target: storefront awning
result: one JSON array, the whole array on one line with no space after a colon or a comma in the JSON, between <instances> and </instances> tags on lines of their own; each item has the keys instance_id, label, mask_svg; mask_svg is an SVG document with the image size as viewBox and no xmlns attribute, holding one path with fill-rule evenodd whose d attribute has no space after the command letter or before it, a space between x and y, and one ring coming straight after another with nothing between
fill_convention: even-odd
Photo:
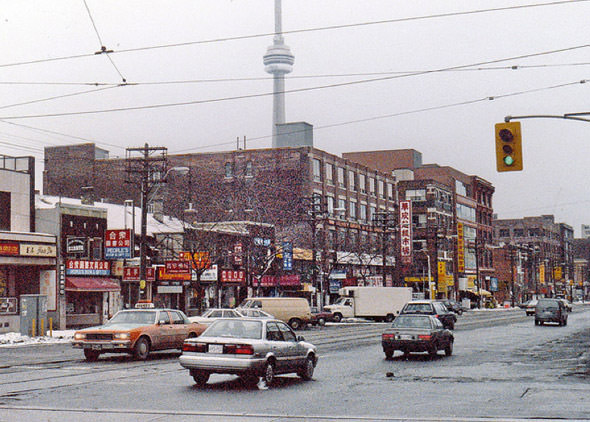
<instances>
[{"instance_id":1,"label":"storefront awning","mask_svg":"<svg viewBox=\"0 0 590 422\"><path fill-rule=\"evenodd\" d=\"M120 291L120 286L117 280L107 278L91 277L66 277L66 284L65 289L66 291L85 292L99 292Z\"/></svg>"}]
</instances>

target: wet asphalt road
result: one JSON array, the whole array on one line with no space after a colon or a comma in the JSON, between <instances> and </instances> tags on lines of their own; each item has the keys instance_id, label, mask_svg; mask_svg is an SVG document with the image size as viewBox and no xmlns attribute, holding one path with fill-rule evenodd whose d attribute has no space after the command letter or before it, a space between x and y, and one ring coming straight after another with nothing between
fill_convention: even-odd
<instances>
[{"instance_id":1,"label":"wet asphalt road","mask_svg":"<svg viewBox=\"0 0 590 422\"><path fill-rule=\"evenodd\" d=\"M307 330L303 334L320 345L321 358L313 382L304 382L294 376L281 376L276 384L267 390L244 386L233 376L213 375L206 389L196 389L187 371L178 366L175 353L158 354L146 362L137 362L126 356L112 356L92 364L81 361L79 352L63 346L35 346L40 350L21 352L20 364L10 365L18 351L0 349L0 421L108 421L165 420L175 422L189 420L267 421L298 420L513 420L555 419L590 420L590 307L577 307L566 327L549 326L535 327L532 318L524 318L518 313L494 326L484 327L480 315L466 315L457 326L454 356L431 359L423 355L414 355L406 359L397 354L392 361L385 360L378 341L383 325L370 324ZM35 362L35 355L42 356L46 364ZM482 319L497 318L491 314Z\"/></svg>"}]
</instances>

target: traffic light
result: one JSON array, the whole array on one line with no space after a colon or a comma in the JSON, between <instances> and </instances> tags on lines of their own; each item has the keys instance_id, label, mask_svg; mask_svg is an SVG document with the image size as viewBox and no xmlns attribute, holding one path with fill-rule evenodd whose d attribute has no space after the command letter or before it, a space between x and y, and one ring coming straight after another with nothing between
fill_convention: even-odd
<instances>
[{"instance_id":1,"label":"traffic light","mask_svg":"<svg viewBox=\"0 0 590 422\"><path fill-rule=\"evenodd\" d=\"M520 122L507 122L503 123L497 123L495 126L495 138L496 148L497 170L499 172L512 171L521 171L523 168L521 134Z\"/></svg>"}]
</instances>

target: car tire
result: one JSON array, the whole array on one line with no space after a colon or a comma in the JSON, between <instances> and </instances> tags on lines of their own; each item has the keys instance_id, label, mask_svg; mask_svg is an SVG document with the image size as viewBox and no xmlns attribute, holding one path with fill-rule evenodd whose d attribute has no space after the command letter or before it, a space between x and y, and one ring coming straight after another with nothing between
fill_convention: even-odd
<instances>
[{"instance_id":1,"label":"car tire","mask_svg":"<svg viewBox=\"0 0 590 422\"><path fill-rule=\"evenodd\" d=\"M302 326L302 321L297 318L291 318L293 319L289 320L289 326L294 330L300 329Z\"/></svg>"},{"instance_id":2,"label":"car tire","mask_svg":"<svg viewBox=\"0 0 590 422\"><path fill-rule=\"evenodd\" d=\"M539 320L536 320L535 318L535 325L538 326L539 324Z\"/></svg>"},{"instance_id":3,"label":"car tire","mask_svg":"<svg viewBox=\"0 0 590 422\"><path fill-rule=\"evenodd\" d=\"M201 387L205 386L209 379L210 375L208 372L197 370L191 370L190 374L192 375L194 381L197 386Z\"/></svg>"},{"instance_id":4,"label":"car tire","mask_svg":"<svg viewBox=\"0 0 590 422\"><path fill-rule=\"evenodd\" d=\"M385 322L391 323L394 319L395 318L393 314L387 314L385 318Z\"/></svg>"},{"instance_id":5,"label":"car tire","mask_svg":"<svg viewBox=\"0 0 590 422\"><path fill-rule=\"evenodd\" d=\"M270 386L273 382L275 378L275 370L274 363L269 361L270 362L267 362L264 368L263 378L267 386Z\"/></svg>"},{"instance_id":6,"label":"car tire","mask_svg":"<svg viewBox=\"0 0 590 422\"><path fill-rule=\"evenodd\" d=\"M259 379L258 375L250 373L240 376L240 377L244 385L248 386L255 385L258 383Z\"/></svg>"},{"instance_id":7,"label":"car tire","mask_svg":"<svg viewBox=\"0 0 590 422\"><path fill-rule=\"evenodd\" d=\"M97 361L100 355L100 352L89 349L85 349L83 350L85 358L85 359L90 362L92 362Z\"/></svg>"},{"instance_id":8,"label":"car tire","mask_svg":"<svg viewBox=\"0 0 590 422\"><path fill-rule=\"evenodd\" d=\"M145 337L140 337L135 344L133 353L136 359L143 360L147 359L148 356L150 351L150 344L149 340Z\"/></svg>"},{"instance_id":9,"label":"car tire","mask_svg":"<svg viewBox=\"0 0 590 422\"><path fill-rule=\"evenodd\" d=\"M445 347L444 351L446 356L451 356L453 352L453 340L450 340L446 347Z\"/></svg>"},{"instance_id":10,"label":"car tire","mask_svg":"<svg viewBox=\"0 0 590 422\"><path fill-rule=\"evenodd\" d=\"M326 322L325 318L322 317L317 320L317 325L322 326L324 326Z\"/></svg>"},{"instance_id":11,"label":"car tire","mask_svg":"<svg viewBox=\"0 0 590 422\"><path fill-rule=\"evenodd\" d=\"M567 324L567 317L564 321L564 324L562 325L566 326Z\"/></svg>"},{"instance_id":12,"label":"car tire","mask_svg":"<svg viewBox=\"0 0 590 422\"><path fill-rule=\"evenodd\" d=\"M385 348L387 349L384 349L385 358L388 360L392 359L394 354L394 350L389 348Z\"/></svg>"},{"instance_id":13,"label":"car tire","mask_svg":"<svg viewBox=\"0 0 590 422\"><path fill-rule=\"evenodd\" d=\"M305 362L303 366L298 373L297 373L299 377L306 381L308 381L312 380L314 371L314 365L313 358L309 357L305 359Z\"/></svg>"},{"instance_id":14,"label":"car tire","mask_svg":"<svg viewBox=\"0 0 590 422\"><path fill-rule=\"evenodd\" d=\"M447 328L451 330L454 330L455 325L454 322L451 322L449 323Z\"/></svg>"},{"instance_id":15,"label":"car tire","mask_svg":"<svg viewBox=\"0 0 590 422\"><path fill-rule=\"evenodd\" d=\"M335 323L336 322L340 322L342 319L342 315L339 313L335 313L333 318L334 318Z\"/></svg>"}]
</instances>

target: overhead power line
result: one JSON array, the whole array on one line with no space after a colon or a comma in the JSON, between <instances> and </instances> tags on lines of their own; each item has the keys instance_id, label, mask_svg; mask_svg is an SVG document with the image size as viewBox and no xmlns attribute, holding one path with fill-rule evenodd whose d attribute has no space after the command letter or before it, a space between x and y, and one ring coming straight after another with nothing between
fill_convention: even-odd
<instances>
[{"instance_id":1,"label":"overhead power line","mask_svg":"<svg viewBox=\"0 0 590 422\"><path fill-rule=\"evenodd\" d=\"M336 25L302 29L297 29L289 31L282 31L283 34L294 34L352 28L366 26L389 24L431 19L435 19L479 14L512 10L552 6L586 2L590 0L563 0L544 3L538 3L494 8L480 9L468 11L443 13L437 14L392 19L357 23ZM275 36L274 32L270 33L264 33L211 39L141 47L125 49L109 52L109 54L116 54L178 47L225 42L240 40L261 38ZM91 57L96 54L79 54L60 57L40 59L6 64L0 64L0 67L9 67L36 64L57 61Z\"/></svg>"},{"instance_id":2,"label":"overhead power line","mask_svg":"<svg viewBox=\"0 0 590 422\"><path fill-rule=\"evenodd\" d=\"M554 54L577 50L590 47L590 43L576 46L521 55L511 57L473 63L417 72L409 74L386 76L378 78L368 79L324 85L319 86L286 90L282 93L291 93L306 92L325 89L384 81L438 73L454 69L459 69L492 64L508 61ZM274 92L261 93L202 100L195 100L171 103L153 104L141 106L136 106L94 110L54 113L8 116L0 116L0 120L39 118L96 114L116 112L142 110L163 108L184 106L228 101L262 97L274 95Z\"/></svg>"}]
</instances>

